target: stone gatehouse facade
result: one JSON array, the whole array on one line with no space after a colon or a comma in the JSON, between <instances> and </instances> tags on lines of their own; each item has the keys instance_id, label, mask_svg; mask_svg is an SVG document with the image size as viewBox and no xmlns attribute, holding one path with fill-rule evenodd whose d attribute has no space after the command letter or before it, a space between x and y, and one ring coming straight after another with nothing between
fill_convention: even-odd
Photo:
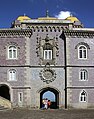
<instances>
[{"instance_id":1,"label":"stone gatehouse facade","mask_svg":"<svg viewBox=\"0 0 94 119\"><path fill-rule=\"evenodd\" d=\"M70 107L79 108L87 108L94 107L94 49L94 28L84 28L82 23L75 17L71 16L65 19L59 19L51 17L50 18L47 13L46 17L41 17L37 19L32 19L26 16L19 16L16 20L12 22L11 28L4 29L0 29L0 96L7 99L11 102L13 107L30 107L41 108L42 104L42 97L45 92L50 91L54 93L55 97L55 104L56 108L66 108Z\"/></svg>"}]
</instances>

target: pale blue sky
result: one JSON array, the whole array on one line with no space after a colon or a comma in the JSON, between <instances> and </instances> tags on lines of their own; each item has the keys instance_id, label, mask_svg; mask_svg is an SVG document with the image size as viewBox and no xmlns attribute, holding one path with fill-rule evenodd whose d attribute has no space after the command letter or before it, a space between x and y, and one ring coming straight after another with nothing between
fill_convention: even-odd
<instances>
[{"instance_id":1,"label":"pale blue sky","mask_svg":"<svg viewBox=\"0 0 94 119\"><path fill-rule=\"evenodd\" d=\"M51 101L55 101L55 94L53 92L49 91L45 92L43 95L43 99L47 98L47 99Z\"/></svg>"}]
</instances>

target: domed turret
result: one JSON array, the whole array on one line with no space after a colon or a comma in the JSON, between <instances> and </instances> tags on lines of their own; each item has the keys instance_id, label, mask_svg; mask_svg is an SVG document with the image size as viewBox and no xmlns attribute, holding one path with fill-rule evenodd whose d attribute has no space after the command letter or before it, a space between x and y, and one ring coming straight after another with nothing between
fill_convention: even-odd
<instances>
[{"instance_id":1,"label":"domed turret","mask_svg":"<svg viewBox=\"0 0 94 119\"><path fill-rule=\"evenodd\" d=\"M28 18L30 17L23 15L25 16L19 16L17 19L17 20L22 21L27 20L31 20L31 18Z\"/></svg>"},{"instance_id":2,"label":"domed turret","mask_svg":"<svg viewBox=\"0 0 94 119\"><path fill-rule=\"evenodd\" d=\"M78 18L74 17L75 16L71 16L69 17L68 17L64 20L70 20L72 22L79 22Z\"/></svg>"}]
</instances>

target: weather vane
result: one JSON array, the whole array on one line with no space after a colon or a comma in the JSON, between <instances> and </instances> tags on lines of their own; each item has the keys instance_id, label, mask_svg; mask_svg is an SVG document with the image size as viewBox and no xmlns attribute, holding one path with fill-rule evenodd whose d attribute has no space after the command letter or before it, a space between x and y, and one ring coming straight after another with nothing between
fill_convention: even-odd
<instances>
[{"instance_id":1,"label":"weather vane","mask_svg":"<svg viewBox=\"0 0 94 119\"><path fill-rule=\"evenodd\" d=\"M49 17L49 14L48 16L49 12L47 9L46 13L46 17Z\"/></svg>"}]
</instances>

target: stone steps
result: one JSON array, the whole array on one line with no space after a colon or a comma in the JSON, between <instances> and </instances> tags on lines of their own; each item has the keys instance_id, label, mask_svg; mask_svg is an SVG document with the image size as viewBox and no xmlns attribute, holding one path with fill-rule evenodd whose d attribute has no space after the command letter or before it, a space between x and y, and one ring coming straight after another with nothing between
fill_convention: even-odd
<instances>
[{"instance_id":1,"label":"stone steps","mask_svg":"<svg viewBox=\"0 0 94 119\"><path fill-rule=\"evenodd\" d=\"M10 109L5 107L1 105L0 105L0 111L8 110Z\"/></svg>"},{"instance_id":2,"label":"stone steps","mask_svg":"<svg viewBox=\"0 0 94 119\"><path fill-rule=\"evenodd\" d=\"M8 100L0 96L0 111L7 110L11 109L11 102Z\"/></svg>"}]
</instances>

